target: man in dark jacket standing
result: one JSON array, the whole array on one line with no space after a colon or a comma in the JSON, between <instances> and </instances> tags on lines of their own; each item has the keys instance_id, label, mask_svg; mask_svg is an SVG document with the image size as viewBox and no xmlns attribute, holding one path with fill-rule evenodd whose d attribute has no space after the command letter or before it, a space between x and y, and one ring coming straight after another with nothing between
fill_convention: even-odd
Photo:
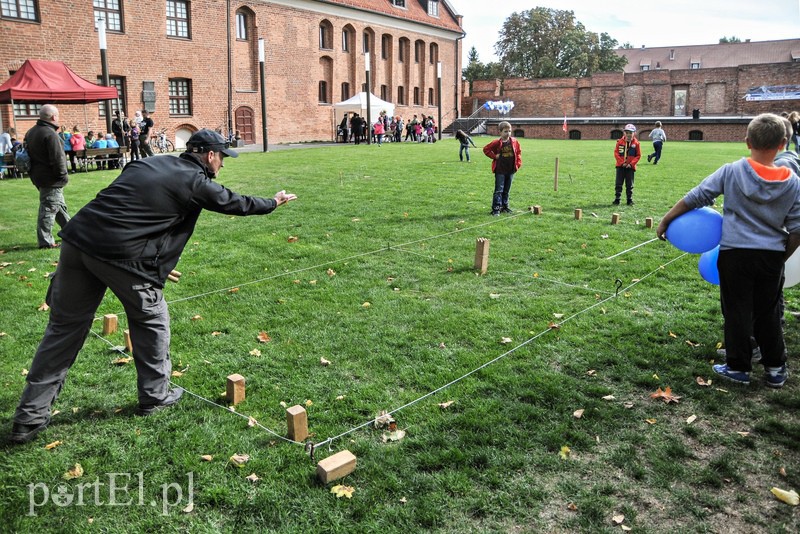
<instances>
[{"instance_id":1,"label":"man in dark jacket standing","mask_svg":"<svg viewBox=\"0 0 800 534\"><path fill-rule=\"evenodd\" d=\"M129 326L137 375L139 415L147 415L178 402L183 391L179 388L170 390L171 364L169 354L170 331L168 310L162 294L163 283L177 263L203 209L231 215L267 215L279 206L295 199L295 195L280 191L272 198L242 196L212 181L223 166L223 157L238 157L222 136L207 128L194 133L187 142L187 151L179 156L141 159L128 164L118 178L79 211L60 233L63 240L60 259L46 299L51 308L49 323L26 378L27 383L14 416L11 442L27 443L49 424L51 407L65 380L67 372L83 344L107 288L115 294L123 305Z\"/></svg>"},{"instance_id":2,"label":"man in dark jacket standing","mask_svg":"<svg viewBox=\"0 0 800 534\"><path fill-rule=\"evenodd\" d=\"M39 248L54 248L58 247L52 234L53 223L57 222L62 228L70 219L62 190L68 184L68 173L63 141L58 137L59 121L59 113L56 107L46 103L41 108L36 125L27 132L25 140L31 161L30 178L39 191L40 203L37 221L37 238Z\"/></svg>"}]
</instances>

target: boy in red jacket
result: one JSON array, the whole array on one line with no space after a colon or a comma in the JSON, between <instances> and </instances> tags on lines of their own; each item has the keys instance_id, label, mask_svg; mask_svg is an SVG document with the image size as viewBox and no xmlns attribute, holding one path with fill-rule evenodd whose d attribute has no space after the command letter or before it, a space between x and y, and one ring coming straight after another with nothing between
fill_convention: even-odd
<instances>
[{"instance_id":1,"label":"boy in red jacket","mask_svg":"<svg viewBox=\"0 0 800 534\"><path fill-rule=\"evenodd\" d=\"M623 128L624 136L617 140L615 147L616 172L615 195L614 205L619 205L622 189L623 181L626 187L627 205L633 205L634 203L632 198L636 165L641 156L641 150L639 142L634 135L636 129L633 124L628 124Z\"/></svg>"},{"instance_id":2,"label":"boy in red jacket","mask_svg":"<svg viewBox=\"0 0 800 534\"><path fill-rule=\"evenodd\" d=\"M501 133L501 137L487 144L483 149L484 154L492 159L492 171L495 175L495 183L491 215L498 216L502 212L511 213L508 202L509 193L514 175L522 165L520 145L516 139L511 136L511 125L503 120L498 126Z\"/></svg>"}]
</instances>

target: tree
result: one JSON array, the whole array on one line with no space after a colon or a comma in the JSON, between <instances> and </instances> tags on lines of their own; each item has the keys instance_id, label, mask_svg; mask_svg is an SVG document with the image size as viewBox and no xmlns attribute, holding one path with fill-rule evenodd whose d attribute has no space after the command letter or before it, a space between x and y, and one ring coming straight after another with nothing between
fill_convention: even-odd
<instances>
[{"instance_id":1,"label":"tree","mask_svg":"<svg viewBox=\"0 0 800 534\"><path fill-rule=\"evenodd\" d=\"M504 78L505 76L501 63L491 62L487 64L483 64L479 59L478 52L474 46L468 51L468 64L462 71L463 78L469 82L471 91L473 81L476 80L498 78Z\"/></svg>"},{"instance_id":2,"label":"tree","mask_svg":"<svg viewBox=\"0 0 800 534\"><path fill-rule=\"evenodd\" d=\"M723 37L719 39L719 44L734 43L741 43L741 39L737 37L733 36L729 37Z\"/></svg>"},{"instance_id":3,"label":"tree","mask_svg":"<svg viewBox=\"0 0 800 534\"><path fill-rule=\"evenodd\" d=\"M510 15L504 23L495 47L504 71L509 76L536 78L563 77L587 77L596 72L618 71L624 68L627 59L616 54L613 49L619 44L606 33L597 34L589 31L579 22L574 19L574 12L538 7L533 9Z\"/></svg>"}]
</instances>

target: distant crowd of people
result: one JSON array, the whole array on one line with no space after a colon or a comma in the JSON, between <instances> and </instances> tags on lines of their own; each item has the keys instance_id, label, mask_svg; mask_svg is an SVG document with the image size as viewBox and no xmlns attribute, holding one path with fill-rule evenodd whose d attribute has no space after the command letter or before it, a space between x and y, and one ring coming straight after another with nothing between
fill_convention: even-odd
<instances>
[{"instance_id":1,"label":"distant crowd of people","mask_svg":"<svg viewBox=\"0 0 800 534\"><path fill-rule=\"evenodd\" d=\"M337 142L360 144L367 141L367 134L371 135L371 141L380 146L384 142L400 142L407 141L436 143L437 128L433 117L413 115L411 120L406 121L400 116L389 117L386 111L381 111L376 121L369 128L366 118L356 113L346 113L339 125L337 131Z\"/></svg>"}]
</instances>

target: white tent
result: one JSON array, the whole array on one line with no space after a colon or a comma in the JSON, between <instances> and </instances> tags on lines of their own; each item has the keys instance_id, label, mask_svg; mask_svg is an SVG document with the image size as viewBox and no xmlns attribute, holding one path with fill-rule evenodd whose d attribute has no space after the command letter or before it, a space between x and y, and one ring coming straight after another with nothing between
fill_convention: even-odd
<instances>
[{"instance_id":1,"label":"white tent","mask_svg":"<svg viewBox=\"0 0 800 534\"><path fill-rule=\"evenodd\" d=\"M367 113L367 97L366 92L360 92L351 98L342 102L334 104L336 125L340 123L345 113L357 113L362 116L366 117ZM394 104L384 101L370 93L370 119L375 122L381 111L385 111L390 118L394 115Z\"/></svg>"}]
</instances>

